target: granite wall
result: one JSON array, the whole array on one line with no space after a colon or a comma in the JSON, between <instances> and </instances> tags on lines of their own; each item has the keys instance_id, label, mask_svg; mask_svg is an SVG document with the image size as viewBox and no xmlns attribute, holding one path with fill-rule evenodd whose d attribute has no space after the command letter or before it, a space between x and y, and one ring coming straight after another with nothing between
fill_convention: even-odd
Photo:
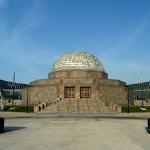
<instances>
[{"instance_id":1,"label":"granite wall","mask_svg":"<svg viewBox=\"0 0 150 150\"><path fill-rule=\"evenodd\" d=\"M50 105L54 104L59 103L63 101L70 100L65 98L64 97L64 87L67 86L75 86L76 92L75 98L70 99L74 102L76 106L81 105L79 106L81 109L82 105L79 104L86 99L83 99L85 98L80 99L80 87L85 86L91 87L91 98L87 98L86 100L90 103L92 109L94 112L94 108L96 109L95 99L100 102L104 102L107 107L111 104L115 104L120 105L127 104L127 88L124 82L117 80L108 80L110 79L104 80L96 79L92 78L88 79L83 79L79 78L81 79L53 79L37 80L31 83L32 87L28 87L30 88L24 90L23 95L23 100L25 104L27 100L27 94L28 96L29 104L33 104L36 105L43 102L47 102L49 106ZM82 113L83 111L85 109L82 109ZM66 107L68 106L63 106Z\"/></svg>"}]
</instances>

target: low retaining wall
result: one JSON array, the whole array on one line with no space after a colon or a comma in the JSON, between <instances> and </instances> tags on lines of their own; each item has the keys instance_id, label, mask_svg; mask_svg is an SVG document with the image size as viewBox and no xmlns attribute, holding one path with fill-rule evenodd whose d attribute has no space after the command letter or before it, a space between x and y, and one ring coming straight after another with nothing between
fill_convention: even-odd
<instances>
[{"instance_id":1,"label":"low retaining wall","mask_svg":"<svg viewBox=\"0 0 150 150\"><path fill-rule=\"evenodd\" d=\"M142 100L134 100L134 105L141 106L142 104ZM143 105L148 106L150 105L150 100L143 100Z\"/></svg>"},{"instance_id":2,"label":"low retaining wall","mask_svg":"<svg viewBox=\"0 0 150 150\"><path fill-rule=\"evenodd\" d=\"M47 106L47 102L39 104L36 106L34 106L34 112L38 112L45 109Z\"/></svg>"}]
</instances>

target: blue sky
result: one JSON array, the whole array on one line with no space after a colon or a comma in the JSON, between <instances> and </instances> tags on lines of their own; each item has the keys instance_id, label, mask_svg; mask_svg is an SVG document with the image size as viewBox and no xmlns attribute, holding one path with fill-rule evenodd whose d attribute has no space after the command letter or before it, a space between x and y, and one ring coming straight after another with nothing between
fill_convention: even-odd
<instances>
[{"instance_id":1,"label":"blue sky","mask_svg":"<svg viewBox=\"0 0 150 150\"><path fill-rule=\"evenodd\" d=\"M12 80L13 76L13 72L16 72L16 81L18 82L27 83L33 80L46 78L51 69L51 67L55 60L61 56L64 52L76 50L86 50L99 58L104 66L111 79L119 79L129 83L140 82L141 76L140 76L143 71L143 81L150 81L150 8L150 0L0 0L0 78L6 80Z\"/></svg>"}]
</instances>

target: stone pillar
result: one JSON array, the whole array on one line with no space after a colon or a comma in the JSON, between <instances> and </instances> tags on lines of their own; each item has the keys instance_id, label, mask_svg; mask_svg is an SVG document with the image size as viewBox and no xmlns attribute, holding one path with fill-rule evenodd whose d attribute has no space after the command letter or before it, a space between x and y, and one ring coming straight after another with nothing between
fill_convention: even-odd
<instances>
[{"instance_id":1,"label":"stone pillar","mask_svg":"<svg viewBox=\"0 0 150 150\"><path fill-rule=\"evenodd\" d=\"M39 110L38 106L34 106L34 112L38 112Z\"/></svg>"},{"instance_id":2,"label":"stone pillar","mask_svg":"<svg viewBox=\"0 0 150 150\"><path fill-rule=\"evenodd\" d=\"M121 113L122 108L120 107L122 106L117 106L117 112Z\"/></svg>"},{"instance_id":3,"label":"stone pillar","mask_svg":"<svg viewBox=\"0 0 150 150\"><path fill-rule=\"evenodd\" d=\"M64 99L64 85L62 83L60 86L60 98L63 99Z\"/></svg>"},{"instance_id":4,"label":"stone pillar","mask_svg":"<svg viewBox=\"0 0 150 150\"><path fill-rule=\"evenodd\" d=\"M75 99L79 99L80 101L80 86L75 86L75 90L76 94L75 95Z\"/></svg>"}]
</instances>

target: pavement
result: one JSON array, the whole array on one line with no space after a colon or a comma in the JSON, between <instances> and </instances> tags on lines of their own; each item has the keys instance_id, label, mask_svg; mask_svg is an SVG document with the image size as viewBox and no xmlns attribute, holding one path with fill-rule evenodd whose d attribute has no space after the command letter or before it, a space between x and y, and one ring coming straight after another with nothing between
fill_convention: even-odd
<instances>
[{"instance_id":1,"label":"pavement","mask_svg":"<svg viewBox=\"0 0 150 150\"><path fill-rule=\"evenodd\" d=\"M150 118L150 112L140 113L85 113L81 114L80 112L80 114L76 113L56 113L40 112L33 113L17 112L2 112L4 111L0 112L0 117L3 117L7 119L24 118L61 118L59 117L68 118L80 118L84 119L85 117L85 119L100 118L121 119L145 119Z\"/></svg>"},{"instance_id":2,"label":"pavement","mask_svg":"<svg viewBox=\"0 0 150 150\"><path fill-rule=\"evenodd\" d=\"M0 134L0 150L55 150L135 150L149 150L150 144L150 134L147 133L147 122L146 118L150 115L150 113L140 114L93 114L81 114L83 115L75 114L61 114L39 113L10 113L0 112L0 116L5 118L5 133Z\"/></svg>"}]
</instances>

